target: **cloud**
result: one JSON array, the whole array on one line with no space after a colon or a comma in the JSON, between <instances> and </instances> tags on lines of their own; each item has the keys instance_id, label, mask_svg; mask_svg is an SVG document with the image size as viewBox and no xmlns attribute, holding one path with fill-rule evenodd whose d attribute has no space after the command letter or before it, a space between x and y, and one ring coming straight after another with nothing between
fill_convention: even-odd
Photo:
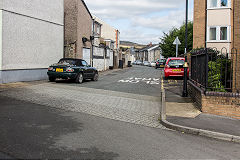
<instances>
[{"instance_id":1,"label":"cloud","mask_svg":"<svg viewBox=\"0 0 240 160\"><path fill-rule=\"evenodd\" d=\"M159 38L163 35L162 34L161 32L155 33L148 33L142 32L142 30L134 28L130 28L126 30L124 30L122 31L120 36L121 40L125 40L135 42L141 44L146 44L151 43L149 42L155 43L155 44L160 42Z\"/></svg>"},{"instance_id":2,"label":"cloud","mask_svg":"<svg viewBox=\"0 0 240 160\"><path fill-rule=\"evenodd\" d=\"M159 43L159 39L163 34L163 32L167 32L174 27L180 27L185 20L185 4L186 0L85 0L86 3L91 13L102 19L111 25L120 30L121 33L120 38L122 40L127 40L144 44L151 42L155 43ZM189 20L193 20L192 19L193 0L189 0L190 7Z\"/></svg>"},{"instance_id":3,"label":"cloud","mask_svg":"<svg viewBox=\"0 0 240 160\"><path fill-rule=\"evenodd\" d=\"M154 12L159 12L170 9L175 9L179 7L179 5L184 4L186 0L85 0L85 1L89 7L90 11L94 14L99 16L103 18L117 19L118 18L129 18L132 16L136 16L145 15Z\"/></svg>"},{"instance_id":4,"label":"cloud","mask_svg":"<svg viewBox=\"0 0 240 160\"><path fill-rule=\"evenodd\" d=\"M178 11L172 11L167 14L168 15L162 16L157 16L141 17L137 17L131 18L131 22L133 26L143 27L148 28L159 30L166 32L172 28L177 28L181 26L185 21L185 11L181 10L176 10ZM189 16L190 14L189 20L192 20L192 15L190 12Z\"/></svg>"}]
</instances>

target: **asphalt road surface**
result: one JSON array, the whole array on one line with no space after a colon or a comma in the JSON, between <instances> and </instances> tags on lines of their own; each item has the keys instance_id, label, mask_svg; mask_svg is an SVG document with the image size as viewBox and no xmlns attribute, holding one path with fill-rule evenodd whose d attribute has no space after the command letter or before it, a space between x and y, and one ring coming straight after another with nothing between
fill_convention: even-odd
<instances>
[{"instance_id":1,"label":"asphalt road surface","mask_svg":"<svg viewBox=\"0 0 240 160\"><path fill-rule=\"evenodd\" d=\"M168 130L158 123L160 103L160 80L161 70L142 66L135 66L132 68L123 70L100 76L99 82L87 82L83 84L76 84L60 80L57 84L44 81L16 85L15 87L5 86L0 89L0 159L8 157L24 159L29 158L33 159L60 158L85 159L152 159L239 159L240 155L240 144L216 140L208 138L191 135Z\"/></svg>"}]
</instances>

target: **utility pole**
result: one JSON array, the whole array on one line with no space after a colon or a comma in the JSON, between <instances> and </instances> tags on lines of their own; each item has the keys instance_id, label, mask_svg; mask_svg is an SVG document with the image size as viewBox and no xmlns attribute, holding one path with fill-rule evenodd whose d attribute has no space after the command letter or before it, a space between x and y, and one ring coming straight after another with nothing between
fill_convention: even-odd
<instances>
[{"instance_id":1,"label":"utility pole","mask_svg":"<svg viewBox=\"0 0 240 160\"><path fill-rule=\"evenodd\" d=\"M185 56L184 71L184 75L183 90L182 97L186 97L188 96L187 89L187 73L188 69L187 56L187 52L188 36L188 0L186 0L186 18L185 33Z\"/></svg>"}]
</instances>

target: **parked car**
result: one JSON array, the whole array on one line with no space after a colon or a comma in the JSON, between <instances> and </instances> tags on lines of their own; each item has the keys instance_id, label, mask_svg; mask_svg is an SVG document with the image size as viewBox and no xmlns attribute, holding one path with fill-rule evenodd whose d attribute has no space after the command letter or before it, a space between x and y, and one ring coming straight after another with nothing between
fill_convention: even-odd
<instances>
[{"instance_id":1,"label":"parked car","mask_svg":"<svg viewBox=\"0 0 240 160\"><path fill-rule=\"evenodd\" d=\"M136 65L137 61L133 61L135 62L132 62L132 65Z\"/></svg>"},{"instance_id":2,"label":"parked car","mask_svg":"<svg viewBox=\"0 0 240 160\"><path fill-rule=\"evenodd\" d=\"M156 67L155 65L156 70L158 68L164 68L165 67L166 59L161 59L157 61L156 62Z\"/></svg>"},{"instance_id":3,"label":"parked car","mask_svg":"<svg viewBox=\"0 0 240 160\"><path fill-rule=\"evenodd\" d=\"M148 66L149 64L149 62L148 61L144 61L143 64L144 66Z\"/></svg>"},{"instance_id":4,"label":"parked car","mask_svg":"<svg viewBox=\"0 0 240 160\"><path fill-rule=\"evenodd\" d=\"M63 58L59 60L59 62L50 66L49 66L47 74L48 74L49 80L49 81L53 82L57 79L59 78L64 79L68 79L75 80L76 83L84 83L82 82L86 79L90 79L94 81L97 81L99 76L97 71L96 68L90 67L85 60L79 59L65 58Z\"/></svg>"},{"instance_id":5,"label":"parked car","mask_svg":"<svg viewBox=\"0 0 240 160\"><path fill-rule=\"evenodd\" d=\"M136 64L138 65L142 65L143 64L142 61L138 60L137 60Z\"/></svg>"},{"instance_id":6,"label":"parked car","mask_svg":"<svg viewBox=\"0 0 240 160\"><path fill-rule=\"evenodd\" d=\"M164 69L164 73L166 80L169 77L183 77L184 75L184 70L183 66L185 62L185 58L178 57L174 57L172 58L168 58L166 61L165 67ZM187 75L189 78L189 70L188 68Z\"/></svg>"},{"instance_id":7,"label":"parked car","mask_svg":"<svg viewBox=\"0 0 240 160\"><path fill-rule=\"evenodd\" d=\"M153 60L150 64L151 67L155 67L156 66L156 62L154 61Z\"/></svg>"}]
</instances>

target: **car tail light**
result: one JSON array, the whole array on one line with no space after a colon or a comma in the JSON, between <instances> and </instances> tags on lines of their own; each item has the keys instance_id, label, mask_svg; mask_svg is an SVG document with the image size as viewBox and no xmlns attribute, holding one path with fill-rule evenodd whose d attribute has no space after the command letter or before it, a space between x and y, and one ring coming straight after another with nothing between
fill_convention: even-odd
<instances>
[{"instance_id":1,"label":"car tail light","mask_svg":"<svg viewBox=\"0 0 240 160\"><path fill-rule=\"evenodd\" d=\"M156 62L157 66L159 63L160 62Z\"/></svg>"},{"instance_id":2,"label":"car tail light","mask_svg":"<svg viewBox=\"0 0 240 160\"><path fill-rule=\"evenodd\" d=\"M53 67L49 67L48 70L48 71L52 71L53 69Z\"/></svg>"},{"instance_id":3,"label":"car tail light","mask_svg":"<svg viewBox=\"0 0 240 160\"><path fill-rule=\"evenodd\" d=\"M69 66L66 70L66 72L74 72L74 69L70 67Z\"/></svg>"}]
</instances>

